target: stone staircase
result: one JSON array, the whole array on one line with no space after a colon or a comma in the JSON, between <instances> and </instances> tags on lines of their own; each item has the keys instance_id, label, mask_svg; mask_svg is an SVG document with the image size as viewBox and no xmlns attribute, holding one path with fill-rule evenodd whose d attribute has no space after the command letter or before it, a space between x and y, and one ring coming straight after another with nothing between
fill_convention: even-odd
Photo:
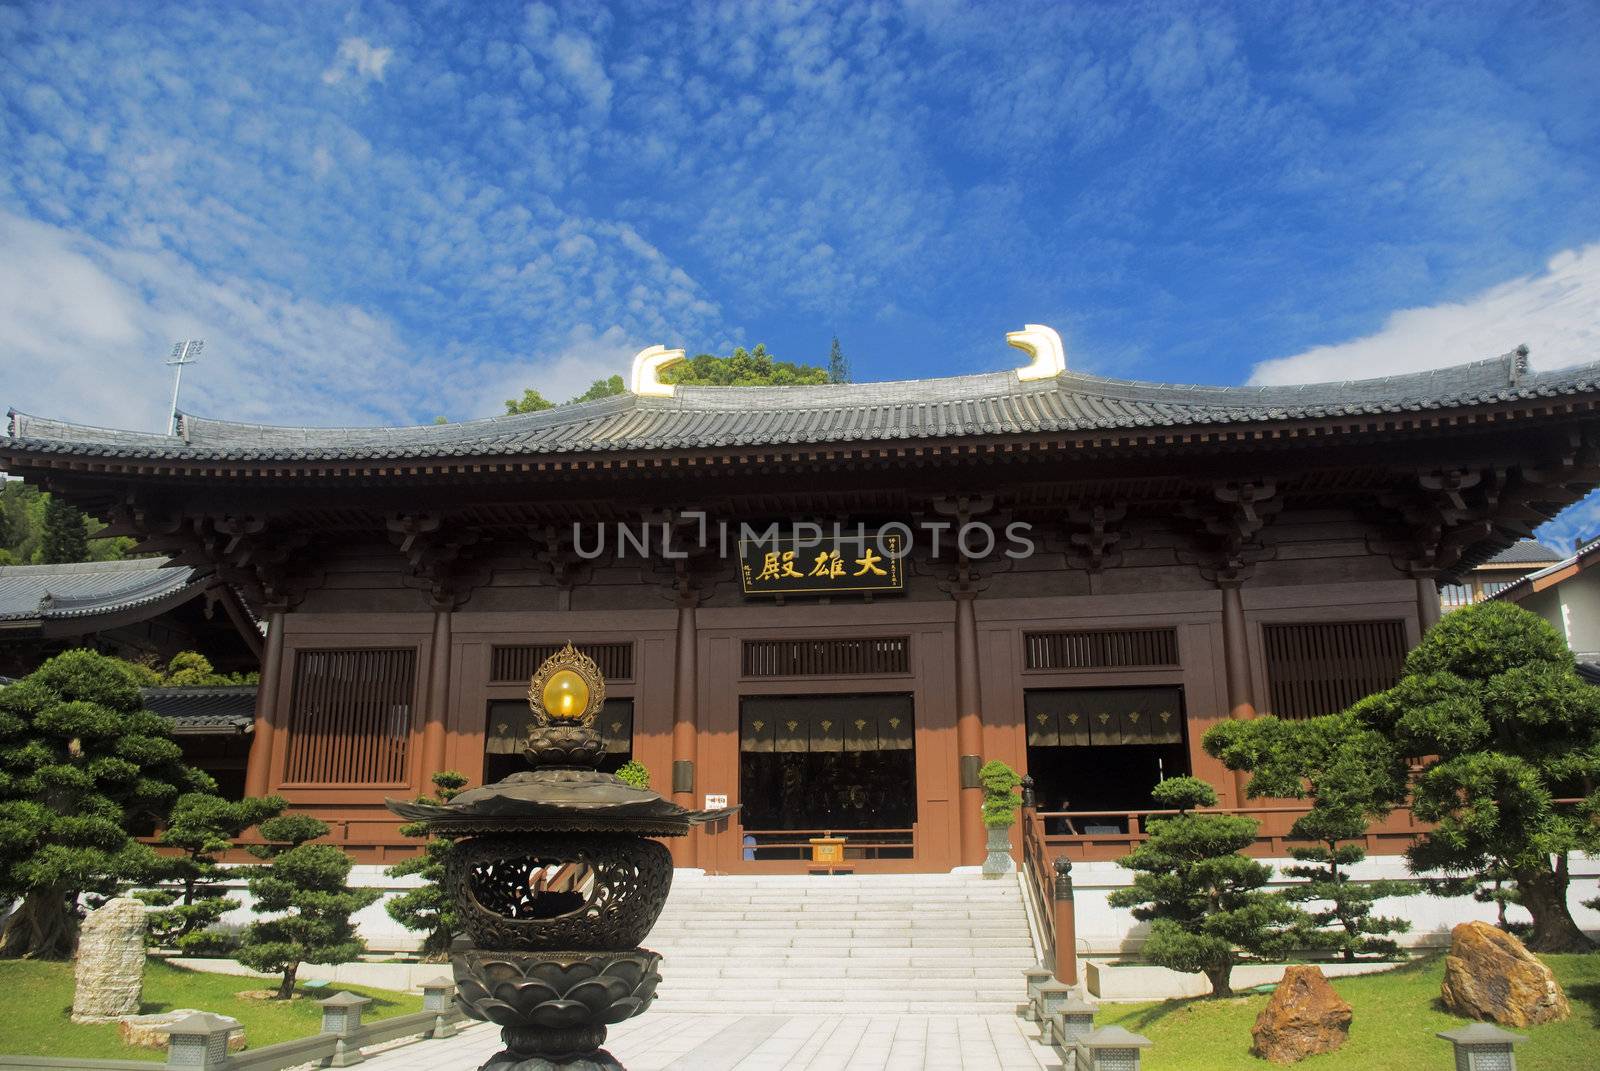
<instances>
[{"instance_id":1,"label":"stone staircase","mask_svg":"<svg viewBox=\"0 0 1600 1071\"><path fill-rule=\"evenodd\" d=\"M770 1014L963 1014L1012 1012L1024 996L1023 969L1037 961L1016 876L989 881L976 874L706 877L679 871L662 917L644 944L665 956L655 1012Z\"/></svg>"}]
</instances>

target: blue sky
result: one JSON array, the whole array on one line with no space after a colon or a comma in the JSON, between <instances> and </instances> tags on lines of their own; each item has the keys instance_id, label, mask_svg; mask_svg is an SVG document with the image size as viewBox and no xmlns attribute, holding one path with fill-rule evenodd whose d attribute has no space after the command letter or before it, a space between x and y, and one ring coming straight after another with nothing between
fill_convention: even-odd
<instances>
[{"instance_id":1,"label":"blue sky","mask_svg":"<svg viewBox=\"0 0 1600 1071\"><path fill-rule=\"evenodd\" d=\"M1004 331L1043 321L1065 336L1069 366L1111 375L1215 383L1341 378L1477 359L1528 341L1544 367L1600 358L1600 12L1597 4L960 4L749 4L21 3L0 10L0 400L24 409L128 426L159 427L169 382L160 363L174 338L205 337L207 355L186 379L185 407L213 415L287 423L387 423L485 415L524 385L564 398L653 342L711 352L760 341L786 359L821 361L837 333L859 379L889 379L1011 367Z\"/></svg>"}]
</instances>

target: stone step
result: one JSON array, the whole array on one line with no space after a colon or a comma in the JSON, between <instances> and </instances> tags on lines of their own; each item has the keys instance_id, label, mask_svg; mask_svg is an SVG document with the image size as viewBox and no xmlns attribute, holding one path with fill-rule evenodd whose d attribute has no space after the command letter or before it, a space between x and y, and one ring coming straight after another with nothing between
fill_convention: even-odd
<instances>
[{"instance_id":1,"label":"stone step","mask_svg":"<svg viewBox=\"0 0 1600 1071\"><path fill-rule=\"evenodd\" d=\"M656 1009L689 1013L796 1014L971 1014L1012 1012L1021 996L1021 971L1037 960L1016 879L990 882L970 875L860 875L836 878L796 876L705 878L676 881L664 913L644 944L665 956Z\"/></svg>"},{"instance_id":2,"label":"stone step","mask_svg":"<svg viewBox=\"0 0 1600 1071\"><path fill-rule=\"evenodd\" d=\"M1015 1014L1018 998L953 1002L933 1001L810 1001L791 999L761 999L758 995L732 1003L722 1000L711 1001L696 999L678 1001L659 997L650 1007L652 1012L707 1015L736 1013L747 1015L840 1015L863 1016L880 1015Z\"/></svg>"}]
</instances>

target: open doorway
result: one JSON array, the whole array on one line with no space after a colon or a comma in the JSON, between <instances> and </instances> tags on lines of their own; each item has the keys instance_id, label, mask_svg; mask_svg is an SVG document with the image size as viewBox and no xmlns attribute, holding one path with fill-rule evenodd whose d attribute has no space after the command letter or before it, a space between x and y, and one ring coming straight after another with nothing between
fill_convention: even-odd
<instances>
[{"instance_id":1,"label":"open doorway","mask_svg":"<svg viewBox=\"0 0 1600 1071\"><path fill-rule=\"evenodd\" d=\"M1037 803L1040 811L1136 811L1154 808L1151 790L1167 777L1188 775L1189 763L1184 737L1183 695L1180 687L1033 689L1024 695L1028 727L1028 771L1034 780ZM1113 813L1071 820L1047 819L1047 832L1059 834L1111 834L1128 832L1128 819Z\"/></svg>"},{"instance_id":2,"label":"open doorway","mask_svg":"<svg viewBox=\"0 0 1600 1071\"><path fill-rule=\"evenodd\" d=\"M740 823L747 832L746 858L776 858L778 849L757 851L761 831L903 831L897 836L865 838L873 843L904 845L904 850L886 848L879 857L910 855L910 830L917 818L912 696L908 695L867 694L745 697L741 702L740 735ZM774 837L784 845L795 838Z\"/></svg>"}]
</instances>

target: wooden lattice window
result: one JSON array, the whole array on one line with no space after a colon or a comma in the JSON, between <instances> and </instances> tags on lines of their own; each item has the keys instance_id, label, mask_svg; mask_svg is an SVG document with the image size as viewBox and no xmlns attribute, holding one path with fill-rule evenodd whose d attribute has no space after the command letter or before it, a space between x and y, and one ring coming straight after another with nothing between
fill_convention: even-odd
<instances>
[{"instance_id":1,"label":"wooden lattice window","mask_svg":"<svg viewBox=\"0 0 1600 1071\"><path fill-rule=\"evenodd\" d=\"M873 637L866 638L815 640L746 640L743 645L742 673L746 677L837 676L894 674L909 673L909 639L905 637Z\"/></svg>"},{"instance_id":2,"label":"wooden lattice window","mask_svg":"<svg viewBox=\"0 0 1600 1071\"><path fill-rule=\"evenodd\" d=\"M378 649L303 650L296 653L294 685L287 730L288 741L285 780L290 783L397 784L407 781L407 759L411 735L416 658L414 649Z\"/></svg>"},{"instance_id":3,"label":"wooden lattice window","mask_svg":"<svg viewBox=\"0 0 1600 1071\"><path fill-rule=\"evenodd\" d=\"M531 678L543 662L562 648L563 644L538 644L515 646L495 646L492 651L491 682L524 682ZM633 676L633 643L576 644L577 649L595 661L607 681L631 680Z\"/></svg>"},{"instance_id":4,"label":"wooden lattice window","mask_svg":"<svg viewBox=\"0 0 1600 1071\"><path fill-rule=\"evenodd\" d=\"M1041 670L1157 667L1178 665L1177 640L1175 630L1168 628L1095 630L1030 633L1025 634L1026 669Z\"/></svg>"},{"instance_id":5,"label":"wooden lattice window","mask_svg":"<svg viewBox=\"0 0 1600 1071\"><path fill-rule=\"evenodd\" d=\"M1272 712L1282 718L1304 718L1340 712L1365 696L1391 687L1400 677L1407 650L1405 624L1400 619L1360 622L1288 624L1263 625L1263 641Z\"/></svg>"}]
</instances>

